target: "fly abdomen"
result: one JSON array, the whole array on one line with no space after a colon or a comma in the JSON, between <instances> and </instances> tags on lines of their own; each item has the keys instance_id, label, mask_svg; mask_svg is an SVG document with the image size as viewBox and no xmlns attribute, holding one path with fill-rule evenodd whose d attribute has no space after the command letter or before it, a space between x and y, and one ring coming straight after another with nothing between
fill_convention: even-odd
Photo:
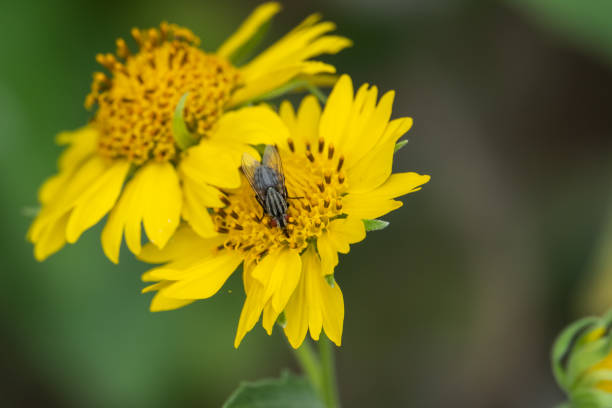
<instances>
[{"instance_id":1,"label":"fly abdomen","mask_svg":"<svg viewBox=\"0 0 612 408\"><path fill-rule=\"evenodd\" d=\"M287 211L287 203L284 197L273 187L268 187L265 198L266 212L271 216L275 218L280 218L285 216Z\"/></svg>"}]
</instances>

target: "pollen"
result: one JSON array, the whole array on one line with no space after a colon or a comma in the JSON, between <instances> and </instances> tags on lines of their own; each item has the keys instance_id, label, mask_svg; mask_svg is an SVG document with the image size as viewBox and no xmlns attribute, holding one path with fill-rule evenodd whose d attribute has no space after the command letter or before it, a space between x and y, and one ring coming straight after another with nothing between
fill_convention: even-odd
<instances>
[{"instance_id":1,"label":"pollen","mask_svg":"<svg viewBox=\"0 0 612 408\"><path fill-rule=\"evenodd\" d=\"M86 97L85 106L90 108L97 104L97 110L92 123L100 130L98 149L101 155L110 158L126 158L137 165L152 159L159 161L170 161L178 154L172 131L172 122L176 107L183 95L188 93L183 114L187 128L197 139L206 137L220 116L239 82L239 71L226 60L216 55L206 53L198 48L199 40L190 30L172 24L162 23L158 29L141 30L133 29L131 33L139 52L131 53L125 40L118 38L116 54L100 54L95 58L110 74L95 72L90 94Z\"/></svg>"},{"instance_id":2,"label":"pollen","mask_svg":"<svg viewBox=\"0 0 612 408\"><path fill-rule=\"evenodd\" d=\"M246 259L256 261L267 253L283 247L300 250L305 249L310 241L325 232L330 222L342 215L342 197L347 190L344 174L338 172L339 164L344 159L331 157L322 146L325 142L321 139L315 149L311 150L307 146L297 147L298 142L289 139L285 148L278 146L285 174L285 182L288 192L287 229L283 230L266 214L255 198L255 193L245 179L239 189L227 193L227 207L215 210L213 218L217 231L228 234L225 246L242 252ZM305 156L304 151L310 153Z\"/></svg>"}]
</instances>

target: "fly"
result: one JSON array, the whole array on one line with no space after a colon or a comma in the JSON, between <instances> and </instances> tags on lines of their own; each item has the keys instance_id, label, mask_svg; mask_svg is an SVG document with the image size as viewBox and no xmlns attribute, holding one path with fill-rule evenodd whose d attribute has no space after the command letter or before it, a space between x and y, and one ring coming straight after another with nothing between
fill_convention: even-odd
<instances>
[{"instance_id":1,"label":"fly","mask_svg":"<svg viewBox=\"0 0 612 408\"><path fill-rule=\"evenodd\" d=\"M287 236L287 221L288 199L289 199L285 183L285 179L280 156L276 147L269 145L265 147L262 162L245 152L242 157L242 171L246 177L255 193L255 197L263 210L284 232Z\"/></svg>"}]
</instances>

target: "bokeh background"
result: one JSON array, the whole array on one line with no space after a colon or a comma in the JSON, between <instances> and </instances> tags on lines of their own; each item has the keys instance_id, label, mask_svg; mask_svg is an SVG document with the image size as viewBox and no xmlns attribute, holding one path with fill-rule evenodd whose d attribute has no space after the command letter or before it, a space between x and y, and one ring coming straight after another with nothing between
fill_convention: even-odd
<instances>
[{"instance_id":1,"label":"bokeh background","mask_svg":"<svg viewBox=\"0 0 612 408\"><path fill-rule=\"evenodd\" d=\"M329 60L360 83L367 81L397 92L395 116L413 115L416 122L396 163L397 169L432 174L432 180L421 192L405 198L404 208L385 217L392 225L383 233L372 233L343 258L336 275L345 295L346 315L343 345L337 357L342 400L345 407L549 407L562 400L549 369L549 349L557 333L576 317L603 311L612 304L612 88L612 3L608 0L404 0L287 2L267 38L276 39L310 12L319 11L339 25L339 32L353 39L356 46ZM146 268L123 249L121 264L115 267L103 256L99 242L100 226L43 263L36 263L25 237L38 185L53 172L60 148L53 144L54 133L83 125L91 115L82 107L95 66L94 54L114 50L114 38L128 35L131 26L148 27L166 20L191 27L209 50L214 50L258 3L251 1L136 1L23 0L2 3L0 15L0 195L2 272L0 306L0 406L15 407L219 407L240 381L278 375L283 367L297 368L279 331L270 338L258 326L236 352L232 343L244 294L238 276L233 277L216 297L173 312L153 314L148 311L149 295L141 295L140 275Z\"/></svg>"}]
</instances>

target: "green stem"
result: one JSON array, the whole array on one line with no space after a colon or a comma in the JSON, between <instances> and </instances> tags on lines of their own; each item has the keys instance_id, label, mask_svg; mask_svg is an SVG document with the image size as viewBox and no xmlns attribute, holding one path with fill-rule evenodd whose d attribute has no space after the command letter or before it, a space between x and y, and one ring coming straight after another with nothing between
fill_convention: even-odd
<instances>
[{"instance_id":1,"label":"green stem","mask_svg":"<svg viewBox=\"0 0 612 408\"><path fill-rule=\"evenodd\" d=\"M322 379L321 366L316 355L315 354L311 345L306 339L298 349L292 349L301 368L308 378L316 392L322 395Z\"/></svg>"},{"instance_id":2,"label":"green stem","mask_svg":"<svg viewBox=\"0 0 612 408\"><path fill-rule=\"evenodd\" d=\"M308 91L317 97L321 103L325 104L327 100L327 97L319 88L305 80L300 79L296 79L285 84L280 87L245 102L244 105L251 105L251 104L278 98L284 96L289 93L299 89L303 89Z\"/></svg>"},{"instance_id":3,"label":"green stem","mask_svg":"<svg viewBox=\"0 0 612 408\"><path fill-rule=\"evenodd\" d=\"M323 398L327 408L339 408L340 406L338 396L337 382L336 380L334 350L331 341L326 337L324 333L321 333L319 344L319 349L321 361L322 385L322 390Z\"/></svg>"},{"instance_id":4,"label":"green stem","mask_svg":"<svg viewBox=\"0 0 612 408\"><path fill-rule=\"evenodd\" d=\"M327 100L327 96L317 87L309 83L306 83L305 87L306 86L307 90L317 97L322 104L326 104Z\"/></svg>"}]
</instances>

